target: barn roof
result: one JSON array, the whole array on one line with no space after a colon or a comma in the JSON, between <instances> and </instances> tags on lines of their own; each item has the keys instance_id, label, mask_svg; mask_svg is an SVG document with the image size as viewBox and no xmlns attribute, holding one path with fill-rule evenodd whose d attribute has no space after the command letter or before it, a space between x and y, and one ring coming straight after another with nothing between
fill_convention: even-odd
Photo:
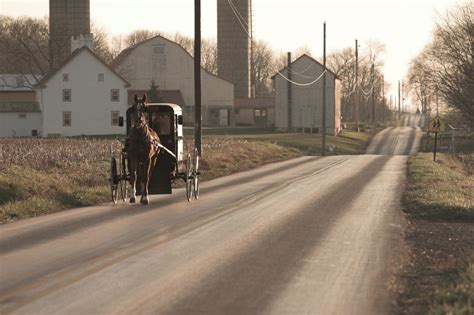
<instances>
[{"instance_id":1,"label":"barn roof","mask_svg":"<svg viewBox=\"0 0 474 315\"><path fill-rule=\"evenodd\" d=\"M33 87L38 81L41 77L40 75L28 74L0 74L0 91L32 91Z\"/></svg>"},{"instance_id":2,"label":"barn roof","mask_svg":"<svg viewBox=\"0 0 474 315\"><path fill-rule=\"evenodd\" d=\"M303 58L305 57L309 59L317 64L322 68L324 68L324 65L322 64L314 58L306 54L304 54L302 55L291 63L292 64L294 64L299 61ZM274 79L277 75L283 71L287 70L287 66L283 67L285 68L280 69L277 73L272 76L272 79ZM339 79L338 75L326 67L328 72L334 75L336 79Z\"/></svg>"},{"instance_id":3,"label":"barn roof","mask_svg":"<svg viewBox=\"0 0 474 315\"><path fill-rule=\"evenodd\" d=\"M125 49L112 61L111 65L115 68L121 64L135 49L136 48L146 43L156 39L162 39L182 49L190 58L194 59L194 57L181 45L160 35L158 35L131 46ZM218 78L231 84L235 85L234 83L227 80L223 78L211 73L205 69L201 66L201 70L214 77Z\"/></svg>"}]
</instances>

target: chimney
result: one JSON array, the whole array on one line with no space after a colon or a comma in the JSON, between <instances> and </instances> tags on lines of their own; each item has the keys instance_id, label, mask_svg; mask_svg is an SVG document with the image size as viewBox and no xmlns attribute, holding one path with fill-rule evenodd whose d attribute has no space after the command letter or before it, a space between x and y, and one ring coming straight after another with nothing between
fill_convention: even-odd
<instances>
[{"instance_id":1,"label":"chimney","mask_svg":"<svg viewBox=\"0 0 474 315\"><path fill-rule=\"evenodd\" d=\"M88 47L92 52L94 50L93 41L93 35L94 34L91 33L87 34L81 34L77 36L72 36L71 39L71 53L80 48L84 46Z\"/></svg>"}]
</instances>

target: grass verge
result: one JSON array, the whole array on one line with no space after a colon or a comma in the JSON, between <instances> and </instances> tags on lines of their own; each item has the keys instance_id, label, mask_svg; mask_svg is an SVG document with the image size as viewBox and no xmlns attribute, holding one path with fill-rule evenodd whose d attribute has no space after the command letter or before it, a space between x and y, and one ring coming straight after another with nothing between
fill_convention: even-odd
<instances>
[{"instance_id":1,"label":"grass verge","mask_svg":"<svg viewBox=\"0 0 474 315\"><path fill-rule=\"evenodd\" d=\"M442 153L438 154L436 163L432 161L433 157L432 153L419 153L409 159L407 176L408 182L403 198L404 208L408 215L408 225L405 236L406 261L400 269L398 276L400 286L396 312L402 314L474 314L474 197L473 174L461 158Z\"/></svg>"}]
</instances>

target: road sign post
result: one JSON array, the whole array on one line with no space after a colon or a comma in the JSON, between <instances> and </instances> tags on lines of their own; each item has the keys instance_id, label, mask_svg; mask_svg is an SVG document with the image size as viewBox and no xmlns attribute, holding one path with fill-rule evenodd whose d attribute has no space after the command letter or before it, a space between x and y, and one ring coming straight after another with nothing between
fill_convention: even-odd
<instances>
[{"instance_id":1,"label":"road sign post","mask_svg":"<svg viewBox=\"0 0 474 315\"><path fill-rule=\"evenodd\" d=\"M433 161L437 161L436 160L437 140L438 132L443 132L445 129L445 122L438 116L436 116L429 122L427 130L429 135L430 132L434 132L435 134L433 157Z\"/></svg>"}]
</instances>

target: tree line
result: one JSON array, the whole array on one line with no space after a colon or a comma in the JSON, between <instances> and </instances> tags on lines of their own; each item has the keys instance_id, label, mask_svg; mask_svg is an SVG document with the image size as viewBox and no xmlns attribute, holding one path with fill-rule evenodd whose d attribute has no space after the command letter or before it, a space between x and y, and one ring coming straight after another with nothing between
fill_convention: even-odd
<instances>
[{"instance_id":1,"label":"tree line","mask_svg":"<svg viewBox=\"0 0 474 315\"><path fill-rule=\"evenodd\" d=\"M435 110L437 100L450 108L460 112L467 121L474 125L474 16L472 1L457 5L442 16L436 25L431 41L412 62L408 74L408 79L410 91L420 104L423 112Z\"/></svg>"},{"instance_id":2,"label":"tree line","mask_svg":"<svg viewBox=\"0 0 474 315\"><path fill-rule=\"evenodd\" d=\"M384 51L384 47L380 42L368 41L359 55L358 69L359 77L358 93L355 93L355 66L354 49L349 47L330 53L327 57L327 67L338 76L342 84L341 94L342 114L345 121L353 121L355 97L359 96L360 120L368 122L372 119L371 112L372 93L374 92L377 120L382 120L386 113L386 101L383 97L383 88L388 89L388 85L383 83L383 64L381 57ZM38 78L44 76L52 70L54 57L49 49L50 41L48 22L48 18L38 18L24 17L14 18L0 15L0 73L34 74ZM90 30L94 35L94 50L97 55L110 65L120 52L128 47L136 45L145 40L160 35L177 43L193 55L193 38L184 35L179 33L169 34L153 30L137 30L125 35L111 36L93 23ZM262 40L252 41L252 85L257 97L271 95L273 91L272 76L286 66L287 59L286 53L275 51L268 42ZM202 39L202 65L204 69L213 74L217 74L217 44L215 39ZM311 51L306 47L301 47L292 54L294 60L305 54L311 55Z\"/></svg>"}]
</instances>

